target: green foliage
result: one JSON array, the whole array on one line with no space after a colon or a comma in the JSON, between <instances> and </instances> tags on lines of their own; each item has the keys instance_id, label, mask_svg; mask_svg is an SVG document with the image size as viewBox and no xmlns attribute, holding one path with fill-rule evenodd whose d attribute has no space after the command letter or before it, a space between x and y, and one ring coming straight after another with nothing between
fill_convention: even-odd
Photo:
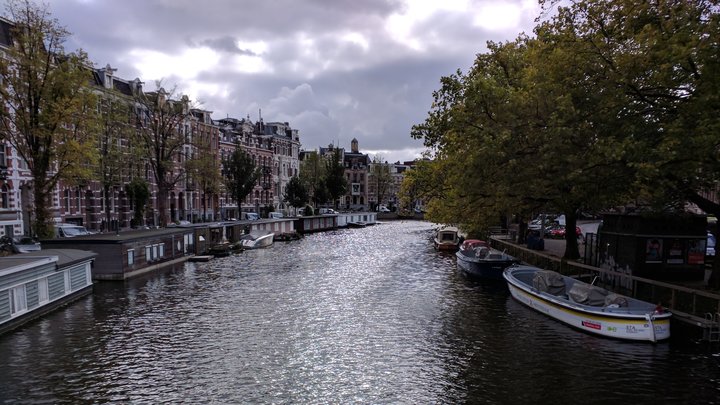
<instances>
[{"instance_id":1,"label":"green foliage","mask_svg":"<svg viewBox=\"0 0 720 405\"><path fill-rule=\"evenodd\" d=\"M223 176L226 187L232 197L240 204L250 193L254 188L261 175L261 170L257 168L250 155L245 152L238 144L236 148L231 156L223 162Z\"/></svg>"},{"instance_id":2,"label":"green foliage","mask_svg":"<svg viewBox=\"0 0 720 405\"><path fill-rule=\"evenodd\" d=\"M210 135L207 134L203 136L196 135L193 140L193 145L195 148L195 152L193 156L185 162L185 171L189 181L188 182L198 188L202 195L203 217L206 217L207 205L207 201L210 196L217 195L220 191L220 165L212 151Z\"/></svg>"},{"instance_id":3,"label":"green foliage","mask_svg":"<svg viewBox=\"0 0 720 405\"><path fill-rule=\"evenodd\" d=\"M309 205L306 205L304 209L304 215L307 216L311 216L315 215L313 207Z\"/></svg>"},{"instance_id":4,"label":"green foliage","mask_svg":"<svg viewBox=\"0 0 720 405\"><path fill-rule=\"evenodd\" d=\"M145 153L144 159L151 167L157 188L157 204L161 227L165 227L168 223L168 197L171 189L183 178L185 174L182 166L176 164L177 156L183 154L183 146L186 142L184 127L190 115L190 102L187 96L181 96L179 100L175 98L175 88L167 92L162 85L162 81L155 82L157 90L153 92L141 92L136 96L134 101L136 105L134 110L137 127L135 140L141 145L139 150Z\"/></svg>"},{"instance_id":5,"label":"green foliage","mask_svg":"<svg viewBox=\"0 0 720 405\"><path fill-rule=\"evenodd\" d=\"M569 7L559 7L555 16L535 28L536 38L521 36L511 43L488 43L488 53L478 55L468 74L458 72L441 80L441 88L435 92L433 107L424 123L414 126L412 134L434 150L434 162L416 171L404 189L427 197L427 218L437 222L457 223L466 229L479 230L495 224L500 217L513 213L527 218L531 212L540 209L566 213L567 228L574 229L577 211L596 211L635 199L657 207L680 204L718 178L718 85L719 81L716 38L720 37L718 10L711 1L664 1L638 4L621 0L601 1L572 1ZM578 257L576 240L569 232L567 258Z\"/></svg>"},{"instance_id":6,"label":"green foliage","mask_svg":"<svg viewBox=\"0 0 720 405\"><path fill-rule=\"evenodd\" d=\"M348 187L348 183L345 177L343 162L341 161L340 150L336 148L330 159L326 160L326 171L325 184L329 199L336 203L338 199L346 194Z\"/></svg>"},{"instance_id":7,"label":"green foliage","mask_svg":"<svg viewBox=\"0 0 720 405\"><path fill-rule=\"evenodd\" d=\"M381 156L375 156L372 162L370 174L370 179L374 184L378 204L384 203L393 180L390 171L390 166L384 162Z\"/></svg>"},{"instance_id":8,"label":"green foliage","mask_svg":"<svg viewBox=\"0 0 720 405\"><path fill-rule=\"evenodd\" d=\"M69 184L80 184L93 177L93 168L97 158L96 146L90 130L95 119L95 97L86 87L92 78L87 57L82 51L66 54L63 45L69 34L49 13L46 6L37 6L29 0L11 0L6 3L6 16L14 25L10 33L15 45L5 50L5 56L0 59L0 74L3 84L0 88L0 122L3 138L13 146L21 158L26 161L32 175L33 200L33 231L40 238L52 237L53 233L50 210L52 193L61 178Z\"/></svg>"},{"instance_id":9,"label":"green foliage","mask_svg":"<svg viewBox=\"0 0 720 405\"><path fill-rule=\"evenodd\" d=\"M134 211L132 222L131 220L133 226L137 226L144 225L144 215L147 204L150 199L150 191L149 186L145 180L140 178L134 178L131 182L125 185L125 190L132 203L132 207Z\"/></svg>"},{"instance_id":10,"label":"green foliage","mask_svg":"<svg viewBox=\"0 0 720 405\"><path fill-rule=\"evenodd\" d=\"M308 191L311 200L316 204L320 204L325 202L329 199L329 195L325 179L326 177L326 164L322 157L316 152L312 152L305 155L304 159L300 165L300 179Z\"/></svg>"},{"instance_id":11,"label":"green foliage","mask_svg":"<svg viewBox=\"0 0 720 405\"><path fill-rule=\"evenodd\" d=\"M286 186L284 195L283 200L288 204L293 207L301 207L309 201L309 195L307 190L300 178L294 175L290 180Z\"/></svg>"}]
</instances>

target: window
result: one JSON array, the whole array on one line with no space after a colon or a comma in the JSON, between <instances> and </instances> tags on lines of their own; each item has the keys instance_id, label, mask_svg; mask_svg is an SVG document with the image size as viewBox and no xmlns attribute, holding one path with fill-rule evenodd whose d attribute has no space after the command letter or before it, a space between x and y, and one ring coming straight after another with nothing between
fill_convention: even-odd
<instances>
[{"instance_id":1,"label":"window","mask_svg":"<svg viewBox=\"0 0 720 405\"><path fill-rule=\"evenodd\" d=\"M27 310L27 306L25 285L21 285L10 289L11 301L11 314L15 315L16 314L24 312Z\"/></svg>"},{"instance_id":2,"label":"window","mask_svg":"<svg viewBox=\"0 0 720 405\"><path fill-rule=\"evenodd\" d=\"M5 209L10 208L9 197L9 187L5 184L4 183L0 189L0 208L4 208Z\"/></svg>"},{"instance_id":3,"label":"window","mask_svg":"<svg viewBox=\"0 0 720 405\"><path fill-rule=\"evenodd\" d=\"M145 248L146 262L148 262L152 261L152 246L146 246Z\"/></svg>"},{"instance_id":4,"label":"window","mask_svg":"<svg viewBox=\"0 0 720 405\"><path fill-rule=\"evenodd\" d=\"M163 243L159 245L159 257L164 257L164 243Z\"/></svg>"},{"instance_id":5,"label":"window","mask_svg":"<svg viewBox=\"0 0 720 405\"><path fill-rule=\"evenodd\" d=\"M134 263L134 249L129 249L127 252L127 256L128 266L132 266Z\"/></svg>"},{"instance_id":6,"label":"window","mask_svg":"<svg viewBox=\"0 0 720 405\"><path fill-rule=\"evenodd\" d=\"M38 294L39 304L41 305L48 302L49 300L48 282L47 278L40 278L42 279L38 279Z\"/></svg>"},{"instance_id":7,"label":"window","mask_svg":"<svg viewBox=\"0 0 720 405\"><path fill-rule=\"evenodd\" d=\"M6 155L6 147L4 143L0 143L0 166L7 166Z\"/></svg>"}]
</instances>

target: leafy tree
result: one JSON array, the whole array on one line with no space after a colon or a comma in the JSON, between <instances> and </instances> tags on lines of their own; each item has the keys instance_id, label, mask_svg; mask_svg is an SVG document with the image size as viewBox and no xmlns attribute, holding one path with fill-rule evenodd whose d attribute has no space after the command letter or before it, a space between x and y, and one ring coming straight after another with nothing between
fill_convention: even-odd
<instances>
[{"instance_id":1,"label":"leafy tree","mask_svg":"<svg viewBox=\"0 0 720 405\"><path fill-rule=\"evenodd\" d=\"M329 199L333 201L334 208L338 208L337 203L340 198L346 194L348 187L348 183L345 177L343 162L341 160L340 149L336 148L334 152L329 159L326 160L326 171L325 184Z\"/></svg>"},{"instance_id":2,"label":"leafy tree","mask_svg":"<svg viewBox=\"0 0 720 405\"><path fill-rule=\"evenodd\" d=\"M136 96L135 101L137 105L135 109L137 128L137 135L143 151L147 154L145 157L152 170L157 188L157 203L161 228L167 226L168 220L168 200L170 192L174 187L184 176L184 168L177 161L182 160L183 152L183 146L186 142L185 128L190 112L190 102L186 95L177 100L173 99L175 90L167 91L162 87L162 83L158 81L156 85L158 90L154 92L142 92Z\"/></svg>"},{"instance_id":3,"label":"leafy tree","mask_svg":"<svg viewBox=\"0 0 720 405\"><path fill-rule=\"evenodd\" d=\"M131 201L134 212L132 223L133 226L140 226L144 225L145 221L144 217L145 213L145 209L150 198L150 191L149 186L145 180L137 177L125 185L126 192Z\"/></svg>"},{"instance_id":4,"label":"leafy tree","mask_svg":"<svg viewBox=\"0 0 720 405\"><path fill-rule=\"evenodd\" d=\"M304 159L300 162L300 179L308 191L310 198L315 204L324 203L328 198L327 190L324 179L325 179L326 166L322 158L315 150L305 155Z\"/></svg>"},{"instance_id":5,"label":"leafy tree","mask_svg":"<svg viewBox=\"0 0 720 405\"><path fill-rule=\"evenodd\" d=\"M236 201L239 207L242 201L251 193L262 173L260 169L254 163L250 155L245 152L238 144L232 155L223 162L223 174L225 185L233 199Z\"/></svg>"},{"instance_id":6,"label":"leafy tree","mask_svg":"<svg viewBox=\"0 0 720 405\"><path fill-rule=\"evenodd\" d=\"M202 194L202 200L203 218L207 218L207 202L220 192L220 168L211 147L211 140L209 135L201 136L197 135L194 139L195 153L190 159L186 161L185 168L189 183L193 183L197 185Z\"/></svg>"},{"instance_id":7,"label":"leafy tree","mask_svg":"<svg viewBox=\"0 0 720 405\"><path fill-rule=\"evenodd\" d=\"M101 95L102 99L99 104L100 113L96 128L99 158L96 168L96 176L102 185L105 210L105 220L108 226L111 222L111 205L110 200L113 188L122 186L128 168L127 159L128 155L135 155L124 142L131 138L133 129L130 123L130 108L129 100L125 99L117 92L112 91Z\"/></svg>"},{"instance_id":8,"label":"leafy tree","mask_svg":"<svg viewBox=\"0 0 720 405\"><path fill-rule=\"evenodd\" d=\"M50 14L46 6L38 7L28 0L11 0L6 3L6 14L12 25L10 37L14 45L5 50L6 56L0 59L0 76L3 84L0 88L0 122L3 138L11 144L28 165L32 176L33 202L33 232L40 237L52 237L52 230L50 209L53 191L61 179L70 184L79 184L92 177L92 167L96 159L95 142L87 130L95 117L95 96L86 88L92 76L86 54L80 50L70 53L65 52L63 45L69 34Z\"/></svg>"},{"instance_id":9,"label":"leafy tree","mask_svg":"<svg viewBox=\"0 0 720 405\"><path fill-rule=\"evenodd\" d=\"M571 48L585 61L584 74L576 73L574 77L582 77L586 95L604 100L591 123L605 135L618 132L625 135L622 139L623 156L632 172L627 184L636 204L654 211L682 210L687 201L694 202L709 213L720 214L720 205L711 202L704 191L713 187L720 178L720 117L717 113L720 103L720 62L717 57L717 39L720 35L720 12L717 1L678 1L669 0L639 3L616 0L573 2L567 7L558 8L557 17L540 27L539 31L549 43L562 44L567 49ZM720 267L715 267L712 278L716 286L720 287Z\"/></svg>"},{"instance_id":10,"label":"leafy tree","mask_svg":"<svg viewBox=\"0 0 720 405\"><path fill-rule=\"evenodd\" d=\"M717 113L718 65L713 39L718 37L717 7L710 1L686 2L671 0L647 3L587 0L570 2L570 7L559 7L554 17L536 27L537 38L521 37L507 44L488 44L489 53L478 55L474 67L466 74L458 73L441 79L441 89L434 93L435 101L426 122L413 128L413 137L421 138L436 152L429 176L441 182L433 188L442 192L427 212L433 218L454 219L470 228L480 228L509 212L525 215L535 210L546 209L566 213L566 227L574 230L577 211L588 209L593 211L634 200L658 207L681 204L718 177ZM578 257L576 240L572 232L568 232L566 258Z\"/></svg>"},{"instance_id":11,"label":"leafy tree","mask_svg":"<svg viewBox=\"0 0 720 405\"><path fill-rule=\"evenodd\" d=\"M384 162L381 156L375 156L373 159L370 172L371 181L374 183L376 194L378 204L383 204L393 180L390 170L390 165Z\"/></svg>"},{"instance_id":12,"label":"leafy tree","mask_svg":"<svg viewBox=\"0 0 720 405\"><path fill-rule=\"evenodd\" d=\"M303 183L298 176L293 176L289 181L286 186L285 190L285 194L282 199L291 206L294 207L301 207L305 205L309 199L309 195L307 190Z\"/></svg>"}]
</instances>

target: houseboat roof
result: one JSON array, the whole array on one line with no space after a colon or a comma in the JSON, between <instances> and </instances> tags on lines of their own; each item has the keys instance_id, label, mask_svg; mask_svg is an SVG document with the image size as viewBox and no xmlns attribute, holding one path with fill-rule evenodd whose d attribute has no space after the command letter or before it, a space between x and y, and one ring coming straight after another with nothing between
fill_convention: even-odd
<instances>
[{"instance_id":1,"label":"houseboat roof","mask_svg":"<svg viewBox=\"0 0 720 405\"><path fill-rule=\"evenodd\" d=\"M55 263L58 268L62 268L86 261L94 258L98 255L93 252L75 249L45 249L41 251L12 255L4 257L0 257L0 273L8 271L12 272L15 271L38 266L47 263Z\"/></svg>"}]
</instances>

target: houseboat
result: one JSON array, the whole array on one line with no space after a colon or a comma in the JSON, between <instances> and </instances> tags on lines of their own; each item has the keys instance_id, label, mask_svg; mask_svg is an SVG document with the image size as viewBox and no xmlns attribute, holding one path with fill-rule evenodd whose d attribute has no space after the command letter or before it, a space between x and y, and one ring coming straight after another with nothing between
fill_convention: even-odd
<instances>
[{"instance_id":1,"label":"houseboat","mask_svg":"<svg viewBox=\"0 0 720 405\"><path fill-rule=\"evenodd\" d=\"M92 289L91 269L97 254L90 252L72 249L45 249L40 251L0 257L0 334L16 328L61 306L91 293Z\"/></svg>"}]
</instances>

